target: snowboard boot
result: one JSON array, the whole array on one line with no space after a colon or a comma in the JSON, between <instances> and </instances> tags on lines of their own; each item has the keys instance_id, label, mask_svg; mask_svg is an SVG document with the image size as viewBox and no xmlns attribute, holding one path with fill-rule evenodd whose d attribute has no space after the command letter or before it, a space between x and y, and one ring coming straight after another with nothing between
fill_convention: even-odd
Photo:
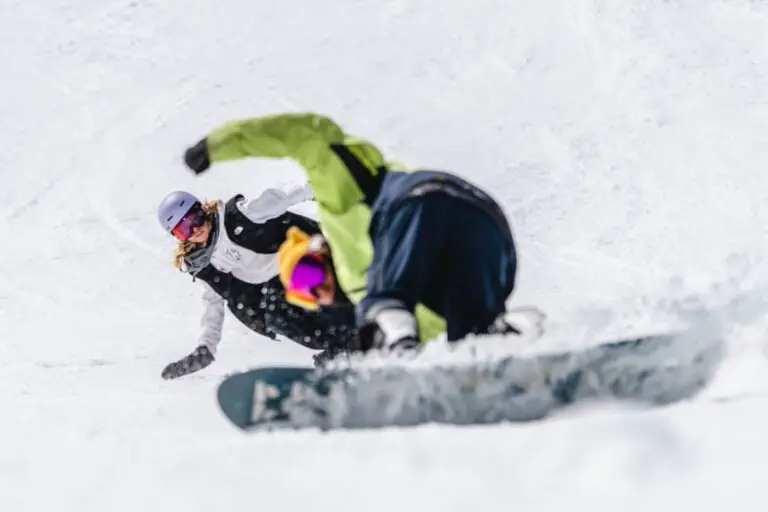
<instances>
[{"instance_id":1,"label":"snowboard boot","mask_svg":"<svg viewBox=\"0 0 768 512\"><path fill-rule=\"evenodd\" d=\"M536 307L531 306L512 309L499 315L489 329L489 334L512 334L518 336L534 339L541 337L544 332L543 324L547 315Z\"/></svg>"}]
</instances>

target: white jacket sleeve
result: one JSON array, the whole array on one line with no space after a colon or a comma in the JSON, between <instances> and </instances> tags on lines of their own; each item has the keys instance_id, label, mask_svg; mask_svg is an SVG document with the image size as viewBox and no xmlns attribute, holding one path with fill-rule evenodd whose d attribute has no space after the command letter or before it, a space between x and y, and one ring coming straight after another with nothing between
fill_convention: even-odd
<instances>
[{"instance_id":1,"label":"white jacket sleeve","mask_svg":"<svg viewBox=\"0 0 768 512\"><path fill-rule=\"evenodd\" d=\"M221 340L225 313L225 300L214 291L207 283L203 283L205 290L203 294L203 300L205 304L205 308L201 323L203 331L199 339L198 345L205 345L214 355Z\"/></svg>"},{"instance_id":2,"label":"white jacket sleeve","mask_svg":"<svg viewBox=\"0 0 768 512\"><path fill-rule=\"evenodd\" d=\"M280 189L274 188L266 189L262 194L255 198L246 202L241 206L241 210L253 223L262 223L279 216L286 212L291 206L313 199L313 193L310 185L307 183L301 186L288 189Z\"/></svg>"}]
</instances>

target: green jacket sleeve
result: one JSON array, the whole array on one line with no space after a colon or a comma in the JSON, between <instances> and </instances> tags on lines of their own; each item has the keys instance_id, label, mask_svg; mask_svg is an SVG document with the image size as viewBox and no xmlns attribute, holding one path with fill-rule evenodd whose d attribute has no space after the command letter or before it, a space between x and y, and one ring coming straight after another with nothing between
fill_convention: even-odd
<instances>
[{"instance_id":1,"label":"green jacket sleeve","mask_svg":"<svg viewBox=\"0 0 768 512\"><path fill-rule=\"evenodd\" d=\"M291 158L303 167L317 199L327 210L337 213L343 212L363 200L363 194L341 160L332 149L332 145L346 145L373 171L384 163L381 153L369 143L362 142L345 134L339 126L328 118L319 114L285 114L230 122L213 131L206 140L209 157L212 163L236 160L248 157L277 158Z\"/></svg>"}]
</instances>

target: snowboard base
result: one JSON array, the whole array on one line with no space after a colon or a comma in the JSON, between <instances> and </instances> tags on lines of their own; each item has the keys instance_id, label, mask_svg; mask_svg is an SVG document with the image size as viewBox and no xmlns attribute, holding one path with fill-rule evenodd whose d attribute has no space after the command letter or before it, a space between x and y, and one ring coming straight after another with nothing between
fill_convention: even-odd
<instances>
[{"instance_id":1,"label":"snowboard base","mask_svg":"<svg viewBox=\"0 0 768 512\"><path fill-rule=\"evenodd\" d=\"M617 341L578 351L523 357L512 356L494 360L465 362L450 366L411 367L407 366L355 367L331 370L296 367L275 367L259 368L229 376L218 387L217 398L221 411L236 426L247 431L312 428L324 430L417 425L427 423L466 425L539 420L568 405L593 400L609 399L652 405L663 405L692 397L710 381L721 358L721 343L691 333L677 333Z\"/></svg>"}]
</instances>

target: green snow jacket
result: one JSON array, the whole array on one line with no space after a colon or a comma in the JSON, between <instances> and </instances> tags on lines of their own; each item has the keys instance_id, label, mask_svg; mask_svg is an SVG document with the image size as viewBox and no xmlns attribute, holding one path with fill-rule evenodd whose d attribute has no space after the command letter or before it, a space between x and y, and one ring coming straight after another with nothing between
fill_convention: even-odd
<instances>
[{"instance_id":1,"label":"green snow jacket","mask_svg":"<svg viewBox=\"0 0 768 512\"><path fill-rule=\"evenodd\" d=\"M305 170L317 204L321 228L332 252L339 285L353 303L358 304L365 296L368 268L372 259L373 248L368 232L371 216L371 203L378 191L383 172L387 170L408 170L397 164L386 162L380 151L371 143L344 133L340 127L327 117L310 113L276 115L230 122L211 132L205 140L211 164L251 157L274 158L289 158L294 160ZM421 304L414 310L422 342L429 340L445 331L445 320Z\"/></svg>"}]
</instances>

